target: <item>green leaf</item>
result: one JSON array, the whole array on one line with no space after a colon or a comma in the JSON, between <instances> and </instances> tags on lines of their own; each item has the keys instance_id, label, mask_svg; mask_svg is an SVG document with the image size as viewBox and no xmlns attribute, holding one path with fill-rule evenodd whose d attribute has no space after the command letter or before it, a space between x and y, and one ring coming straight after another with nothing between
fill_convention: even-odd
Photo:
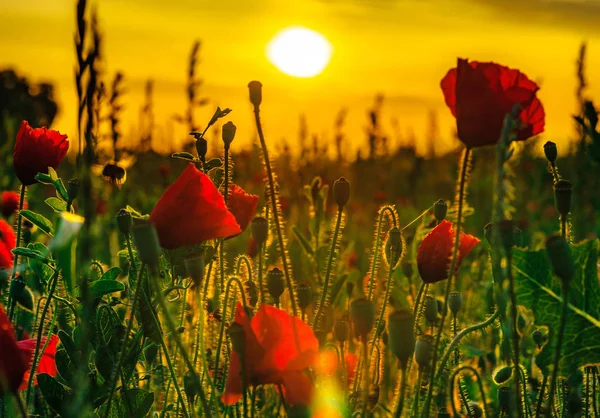
<instances>
[{"instance_id":1,"label":"green leaf","mask_svg":"<svg viewBox=\"0 0 600 418\"><path fill-rule=\"evenodd\" d=\"M61 384L54 378L48 374L43 373L37 375L38 386L41 391L45 401L54 411L60 414L63 406L71 405L72 399L72 392L67 388Z\"/></svg>"},{"instance_id":2,"label":"green leaf","mask_svg":"<svg viewBox=\"0 0 600 418\"><path fill-rule=\"evenodd\" d=\"M218 167L222 167L223 163L221 159L219 158L214 158L208 161L207 161L204 168L205 172L207 172L213 169Z\"/></svg>"},{"instance_id":3,"label":"green leaf","mask_svg":"<svg viewBox=\"0 0 600 418\"><path fill-rule=\"evenodd\" d=\"M600 364L600 289L598 278L598 240L590 240L571 247L576 266L576 273L570 284L569 299L569 307L565 332L559 365L559 376L568 377L582 366ZM514 249L513 254L513 271L515 275L515 289L518 303L533 312L536 326L548 328L549 339L536 357L536 362L546 377L549 373L553 363L556 340L556 333L559 328L562 302L562 283L554 274L545 250L533 251Z\"/></svg>"},{"instance_id":4,"label":"green leaf","mask_svg":"<svg viewBox=\"0 0 600 418\"><path fill-rule=\"evenodd\" d=\"M57 197L63 201L67 201L68 199L68 193L64 185L64 184L60 178L57 178L53 183L54 186L56 190Z\"/></svg>"},{"instance_id":5,"label":"green leaf","mask_svg":"<svg viewBox=\"0 0 600 418\"><path fill-rule=\"evenodd\" d=\"M115 401L111 406L108 416L110 418L121 418L125 417L138 418L144 418L149 412L152 407L154 400L154 393L152 393L142 389L130 389L123 395L117 399ZM132 410L129 411L130 406Z\"/></svg>"},{"instance_id":6,"label":"green leaf","mask_svg":"<svg viewBox=\"0 0 600 418\"><path fill-rule=\"evenodd\" d=\"M65 211L66 211L66 206L67 206L66 202L56 197L50 197L45 200L45 203L51 207L55 212L59 213Z\"/></svg>"},{"instance_id":7,"label":"green leaf","mask_svg":"<svg viewBox=\"0 0 600 418\"><path fill-rule=\"evenodd\" d=\"M48 264L52 262L52 260L41 252L37 250L23 247L17 247L12 250L12 253L17 255L36 260L44 264Z\"/></svg>"},{"instance_id":8,"label":"green leaf","mask_svg":"<svg viewBox=\"0 0 600 418\"><path fill-rule=\"evenodd\" d=\"M143 216L142 214L132 207L128 205L126 207L126 211L127 211L134 217L138 218L142 218Z\"/></svg>"},{"instance_id":9,"label":"green leaf","mask_svg":"<svg viewBox=\"0 0 600 418\"><path fill-rule=\"evenodd\" d=\"M196 161L196 157L194 157L191 153L185 152L179 152L171 154L171 158L178 159L182 159L184 160L193 162Z\"/></svg>"},{"instance_id":10,"label":"green leaf","mask_svg":"<svg viewBox=\"0 0 600 418\"><path fill-rule=\"evenodd\" d=\"M115 334L117 326L119 325L120 321L117 314L112 308L107 305L102 305L98 310L96 314L96 332L98 337L101 344L108 345Z\"/></svg>"},{"instance_id":11,"label":"green leaf","mask_svg":"<svg viewBox=\"0 0 600 418\"><path fill-rule=\"evenodd\" d=\"M54 168L50 167L48 167L48 174L52 181L53 182L57 181L59 179L57 174Z\"/></svg>"},{"instance_id":12,"label":"green leaf","mask_svg":"<svg viewBox=\"0 0 600 418\"><path fill-rule=\"evenodd\" d=\"M48 219L41 215L37 213L33 212L29 210L20 210L20 216L28 220L35 225L41 230L48 235L53 236L53 228L52 224Z\"/></svg>"},{"instance_id":13,"label":"green leaf","mask_svg":"<svg viewBox=\"0 0 600 418\"><path fill-rule=\"evenodd\" d=\"M147 278L145 276L137 286L143 286L141 290L141 295L138 302L139 306L140 321L141 321L145 337L158 344L160 344L162 331L159 324L154 319L158 317L156 311L150 302L150 293Z\"/></svg>"},{"instance_id":14,"label":"green leaf","mask_svg":"<svg viewBox=\"0 0 600 418\"><path fill-rule=\"evenodd\" d=\"M100 280L116 280L118 277L122 272L122 270L118 267L113 267L104 273Z\"/></svg>"},{"instance_id":15,"label":"green leaf","mask_svg":"<svg viewBox=\"0 0 600 418\"><path fill-rule=\"evenodd\" d=\"M52 179L48 174L42 173L37 173L35 177L35 179L39 182L43 184L51 184L53 183Z\"/></svg>"},{"instance_id":16,"label":"green leaf","mask_svg":"<svg viewBox=\"0 0 600 418\"><path fill-rule=\"evenodd\" d=\"M101 298L102 296L116 292L123 291L125 288L124 284L118 281L114 280L98 280L91 283L89 287L90 297L94 299L95 298Z\"/></svg>"},{"instance_id":17,"label":"green leaf","mask_svg":"<svg viewBox=\"0 0 600 418\"><path fill-rule=\"evenodd\" d=\"M61 348L56 351L55 357L55 361L58 372L64 381L68 383L72 382L74 372L77 370L65 348Z\"/></svg>"},{"instance_id":18,"label":"green leaf","mask_svg":"<svg viewBox=\"0 0 600 418\"><path fill-rule=\"evenodd\" d=\"M108 381L111 377L117 360L111 349L107 345L99 344L96 348L94 359L96 367L100 374Z\"/></svg>"},{"instance_id":19,"label":"green leaf","mask_svg":"<svg viewBox=\"0 0 600 418\"><path fill-rule=\"evenodd\" d=\"M311 245L307 237L298 229L296 225L292 226L292 232L297 239L305 253L312 257L314 256L314 250Z\"/></svg>"},{"instance_id":20,"label":"green leaf","mask_svg":"<svg viewBox=\"0 0 600 418\"><path fill-rule=\"evenodd\" d=\"M71 360L78 360L79 356L79 350L75 344L73 340L69 334L63 330L58 331L58 336L61 342L61 346L66 350L66 352Z\"/></svg>"}]
</instances>

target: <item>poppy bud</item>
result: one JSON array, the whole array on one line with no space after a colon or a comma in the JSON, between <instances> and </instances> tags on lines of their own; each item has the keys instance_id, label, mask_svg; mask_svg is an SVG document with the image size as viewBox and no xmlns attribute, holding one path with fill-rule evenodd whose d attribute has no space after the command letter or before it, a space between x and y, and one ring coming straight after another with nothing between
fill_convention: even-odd
<instances>
[{"instance_id":1,"label":"poppy bud","mask_svg":"<svg viewBox=\"0 0 600 418\"><path fill-rule=\"evenodd\" d=\"M335 338L338 342L342 343L348 340L350 331L349 324L347 320L339 320L335 322L334 329L333 333Z\"/></svg>"},{"instance_id":2,"label":"poppy bud","mask_svg":"<svg viewBox=\"0 0 600 418\"><path fill-rule=\"evenodd\" d=\"M575 265L569 244L565 238L559 235L553 235L546 240L546 250L554 272L564 283L568 283L573 277L575 273Z\"/></svg>"},{"instance_id":3,"label":"poppy bud","mask_svg":"<svg viewBox=\"0 0 600 418\"><path fill-rule=\"evenodd\" d=\"M509 386L503 386L498 389L497 394L498 403L502 412L506 413L509 411L511 402L512 394L513 393Z\"/></svg>"},{"instance_id":4,"label":"poppy bud","mask_svg":"<svg viewBox=\"0 0 600 418\"><path fill-rule=\"evenodd\" d=\"M24 245L28 245L31 241L32 237L32 233L31 228L27 227L24 225L23 224L22 233L22 238Z\"/></svg>"},{"instance_id":5,"label":"poppy bud","mask_svg":"<svg viewBox=\"0 0 600 418\"><path fill-rule=\"evenodd\" d=\"M470 402L469 404L469 408L471 411L471 416L474 418L482 418L483 414L483 410L479 404L475 402Z\"/></svg>"},{"instance_id":6,"label":"poppy bud","mask_svg":"<svg viewBox=\"0 0 600 418\"><path fill-rule=\"evenodd\" d=\"M433 324L437 321L438 311L438 304L435 298L431 296L427 296L425 300L424 314L425 318L428 322Z\"/></svg>"},{"instance_id":7,"label":"poppy bud","mask_svg":"<svg viewBox=\"0 0 600 418\"><path fill-rule=\"evenodd\" d=\"M419 366L419 367L423 368L428 367L432 359L433 351L434 339L432 335L426 334L421 336L416 340L415 349L415 360Z\"/></svg>"},{"instance_id":8,"label":"poppy bud","mask_svg":"<svg viewBox=\"0 0 600 418\"><path fill-rule=\"evenodd\" d=\"M512 374L512 367L508 366L502 366L496 370L493 374L493 378L494 382L498 385L500 385L506 382L511 378Z\"/></svg>"},{"instance_id":9,"label":"poppy bud","mask_svg":"<svg viewBox=\"0 0 600 418\"><path fill-rule=\"evenodd\" d=\"M297 292L298 304L303 313L310 304L312 300L312 289L309 283L301 283L298 287Z\"/></svg>"},{"instance_id":10,"label":"poppy bud","mask_svg":"<svg viewBox=\"0 0 600 418\"><path fill-rule=\"evenodd\" d=\"M252 280L248 280L245 284L247 289L248 295L249 297L248 302L250 306L255 307L258 301L258 290L257 286Z\"/></svg>"},{"instance_id":11,"label":"poppy bud","mask_svg":"<svg viewBox=\"0 0 600 418\"><path fill-rule=\"evenodd\" d=\"M227 331L231 341L232 346L234 350L240 357L244 358L245 346L245 334L244 327L240 324L235 322L230 325Z\"/></svg>"},{"instance_id":12,"label":"poppy bud","mask_svg":"<svg viewBox=\"0 0 600 418\"><path fill-rule=\"evenodd\" d=\"M373 328L375 312L373 303L369 300L364 298L353 300L350 306L350 314L354 329L356 335L365 338Z\"/></svg>"},{"instance_id":13,"label":"poppy bud","mask_svg":"<svg viewBox=\"0 0 600 418\"><path fill-rule=\"evenodd\" d=\"M434 214L435 218L438 223L442 221L446 218L448 208L447 203L442 199L440 199L434 203Z\"/></svg>"},{"instance_id":14,"label":"poppy bud","mask_svg":"<svg viewBox=\"0 0 600 418\"><path fill-rule=\"evenodd\" d=\"M461 293L456 291L450 293L448 301L448 305L452 314L456 316L457 314L460 310L463 302Z\"/></svg>"},{"instance_id":15,"label":"poppy bud","mask_svg":"<svg viewBox=\"0 0 600 418\"><path fill-rule=\"evenodd\" d=\"M277 268L272 268L267 274L267 288L270 295L277 304L280 297L283 293L285 289L284 275L282 271Z\"/></svg>"},{"instance_id":16,"label":"poppy bud","mask_svg":"<svg viewBox=\"0 0 600 418\"><path fill-rule=\"evenodd\" d=\"M197 287L202 283L204 278L205 264L204 255L202 250L200 253L193 254L189 256L184 259L184 263L187 274L192 280Z\"/></svg>"},{"instance_id":17,"label":"poppy bud","mask_svg":"<svg viewBox=\"0 0 600 418\"><path fill-rule=\"evenodd\" d=\"M230 121L226 123L225 123L222 128L222 138L225 148L225 149L229 149L230 145L234 139L236 132L237 127Z\"/></svg>"},{"instance_id":18,"label":"poppy bud","mask_svg":"<svg viewBox=\"0 0 600 418\"><path fill-rule=\"evenodd\" d=\"M127 236L130 234L133 223L132 215L126 209L120 209L115 216L118 228L121 233Z\"/></svg>"},{"instance_id":19,"label":"poppy bud","mask_svg":"<svg viewBox=\"0 0 600 418\"><path fill-rule=\"evenodd\" d=\"M204 162L205 160L208 148L207 141L203 138L202 137L198 137L195 144L196 150L200 159Z\"/></svg>"},{"instance_id":20,"label":"poppy bud","mask_svg":"<svg viewBox=\"0 0 600 418\"><path fill-rule=\"evenodd\" d=\"M387 331L386 330L382 330L384 331L381 334L381 339L384 345L387 346L389 342L389 336Z\"/></svg>"},{"instance_id":21,"label":"poppy bud","mask_svg":"<svg viewBox=\"0 0 600 418\"><path fill-rule=\"evenodd\" d=\"M11 298L17 300L25 290L26 286L26 281L21 278L22 277L16 276L10 283L10 288L9 290Z\"/></svg>"},{"instance_id":22,"label":"poppy bud","mask_svg":"<svg viewBox=\"0 0 600 418\"><path fill-rule=\"evenodd\" d=\"M68 200L69 202L73 202L78 196L80 188L80 183L79 179L75 178L68 180L67 187L67 192Z\"/></svg>"},{"instance_id":23,"label":"poppy bud","mask_svg":"<svg viewBox=\"0 0 600 418\"><path fill-rule=\"evenodd\" d=\"M502 245L507 253L514 245L521 245L522 239L522 231L516 226L512 220L505 219L495 223L488 223L484 228L484 236L490 245L494 245L494 240L498 239L500 244Z\"/></svg>"},{"instance_id":24,"label":"poppy bud","mask_svg":"<svg viewBox=\"0 0 600 418\"><path fill-rule=\"evenodd\" d=\"M568 180L563 180L561 179L554 184L555 200L556 207L558 211L562 217L566 217L570 211L571 207L572 185Z\"/></svg>"},{"instance_id":25,"label":"poppy bud","mask_svg":"<svg viewBox=\"0 0 600 418\"><path fill-rule=\"evenodd\" d=\"M406 367L408 360L414 351L415 342L414 337L414 320L411 312L406 309L399 309L392 312L388 317L388 329L390 350L398 359L402 368Z\"/></svg>"},{"instance_id":26,"label":"poppy bud","mask_svg":"<svg viewBox=\"0 0 600 418\"><path fill-rule=\"evenodd\" d=\"M192 404L193 403L195 398L198 394L198 390L196 382L192 373L191 372L187 372L184 376L184 391L186 395L186 396Z\"/></svg>"},{"instance_id":27,"label":"poppy bud","mask_svg":"<svg viewBox=\"0 0 600 418\"><path fill-rule=\"evenodd\" d=\"M334 182L333 193L334 199L340 209L346 205L349 200L350 196L350 184L343 176Z\"/></svg>"},{"instance_id":28,"label":"poppy bud","mask_svg":"<svg viewBox=\"0 0 600 418\"><path fill-rule=\"evenodd\" d=\"M557 147L555 143L551 141L547 141L543 146L545 155L547 159L550 163L554 164L557 158Z\"/></svg>"},{"instance_id":29,"label":"poppy bud","mask_svg":"<svg viewBox=\"0 0 600 418\"><path fill-rule=\"evenodd\" d=\"M158 260L162 252L160 247L158 235L153 225L149 222L142 222L132 227L132 232L133 240L137 248L138 256L141 261L151 266L155 266L158 262Z\"/></svg>"},{"instance_id":30,"label":"poppy bud","mask_svg":"<svg viewBox=\"0 0 600 418\"><path fill-rule=\"evenodd\" d=\"M147 345L144 349L144 356L148 364L153 364L157 356L158 352L158 345L152 342L151 343Z\"/></svg>"},{"instance_id":31,"label":"poppy bud","mask_svg":"<svg viewBox=\"0 0 600 418\"><path fill-rule=\"evenodd\" d=\"M262 83L258 81L251 81L248 85L249 91L249 95L250 101L255 107L259 107L262 101Z\"/></svg>"},{"instance_id":32,"label":"poppy bud","mask_svg":"<svg viewBox=\"0 0 600 418\"><path fill-rule=\"evenodd\" d=\"M176 332L179 334L183 334L185 331L185 327L183 326L179 326L178 328L177 326Z\"/></svg>"},{"instance_id":33,"label":"poppy bud","mask_svg":"<svg viewBox=\"0 0 600 418\"><path fill-rule=\"evenodd\" d=\"M263 217L255 217L251 222L251 231L252 237L256 243L259 249L265 243L268 237L268 228L269 228L267 219Z\"/></svg>"},{"instance_id":34,"label":"poppy bud","mask_svg":"<svg viewBox=\"0 0 600 418\"><path fill-rule=\"evenodd\" d=\"M532 334L532 337L538 349L545 343L547 338L544 334L540 329L536 329Z\"/></svg>"},{"instance_id":35,"label":"poppy bud","mask_svg":"<svg viewBox=\"0 0 600 418\"><path fill-rule=\"evenodd\" d=\"M391 269L396 267L402 255L403 247L401 232L398 227L394 227L389 230L388 237L385 246L385 252L387 261Z\"/></svg>"}]
</instances>

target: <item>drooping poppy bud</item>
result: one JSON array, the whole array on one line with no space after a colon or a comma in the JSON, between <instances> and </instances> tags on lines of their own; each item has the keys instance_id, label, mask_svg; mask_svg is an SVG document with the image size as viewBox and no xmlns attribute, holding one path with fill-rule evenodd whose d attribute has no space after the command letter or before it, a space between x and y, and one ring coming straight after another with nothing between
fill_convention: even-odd
<instances>
[{"instance_id":1,"label":"drooping poppy bud","mask_svg":"<svg viewBox=\"0 0 600 418\"><path fill-rule=\"evenodd\" d=\"M22 235L21 237L25 246L29 244L31 241L32 237L32 233L31 228L27 227L24 224L22 227Z\"/></svg>"},{"instance_id":2,"label":"drooping poppy bud","mask_svg":"<svg viewBox=\"0 0 600 418\"><path fill-rule=\"evenodd\" d=\"M433 356L434 340L433 336L428 334L424 334L417 338L415 346L415 360L419 366L419 367L424 368L429 367Z\"/></svg>"},{"instance_id":3,"label":"drooping poppy bud","mask_svg":"<svg viewBox=\"0 0 600 418\"><path fill-rule=\"evenodd\" d=\"M338 342L343 343L349 339L349 337L350 329L348 321L344 319L335 322L334 327L334 331L333 333L335 338Z\"/></svg>"},{"instance_id":4,"label":"drooping poppy bud","mask_svg":"<svg viewBox=\"0 0 600 418\"><path fill-rule=\"evenodd\" d=\"M33 296L30 290L27 288L25 280L18 276L11 281L11 283L9 291L11 296L19 305L28 310L33 310Z\"/></svg>"},{"instance_id":5,"label":"drooping poppy bud","mask_svg":"<svg viewBox=\"0 0 600 418\"><path fill-rule=\"evenodd\" d=\"M179 334L183 334L185 331L185 327L183 326L179 326L178 328L177 326L176 332Z\"/></svg>"},{"instance_id":6,"label":"drooping poppy bud","mask_svg":"<svg viewBox=\"0 0 600 418\"><path fill-rule=\"evenodd\" d=\"M184 376L184 391L189 401L193 404L195 398L198 394L198 390L195 378L191 372L187 372Z\"/></svg>"},{"instance_id":7,"label":"drooping poppy bud","mask_svg":"<svg viewBox=\"0 0 600 418\"><path fill-rule=\"evenodd\" d=\"M334 199L340 210L348 203L350 196L350 184L343 176L334 182L333 190Z\"/></svg>"},{"instance_id":8,"label":"drooping poppy bud","mask_svg":"<svg viewBox=\"0 0 600 418\"><path fill-rule=\"evenodd\" d=\"M469 409L471 410L471 414L473 418L482 418L483 414L483 410L479 404L475 402L470 402L469 405Z\"/></svg>"},{"instance_id":9,"label":"drooping poppy bud","mask_svg":"<svg viewBox=\"0 0 600 418\"><path fill-rule=\"evenodd\" d=\"M136 246L140 260L152 267L156 265L162 252L159 242L158 234L153 224L147 221L143 221L133 226L132 231L133 240Z\"/></svg>"},{"instance_id":10,"label":"drooping poppy bud","mask_svg":"<svg viewBox=\"0 0 600 418\"><path fill-rule=\"evenodd\" d=\"M300 308L303 313L310 304L312 300L312 289L309 283L301 283L298 287L297 292L299 309Z\"/></svg>"},{"instance_id":11,"label":"drooping poppy bud","mask_svg":"<svg viewBox=\"0 0 600 418\"><path fill-rule=\"evenodd\" d=\"M533 330L532 337L538 349L546 342L547 338L547 336L539 329Z\"/></svg>"},{"instance_id":12,"label":"drooping poppy bud","mask_svg":"<svg viewBox=\"0 0 600 418\"><path fill-rule=\"evenodd\" d=\"M440 199L434 203L434 215L437 222L439 223L445 219L447 214L448 206L446 202L442 199Z\"/></svg>"},{"instance_id":13,"label":"drooping poppy bud","mask_svg":"<svg viewBox=\"0 0 600 418\"><path fill-rule=\"evenodd\" d=\"M425 318L428 322L433 324L437 321L438 313L438 304L435 298L431 296L427 296L424 303L424 314Z\"/></svg>"},{"instance_id":14,"label":"drooping poppy bud","mask_svg":"<svg viewBox=\"0 0 600 418\"><path fill-rule=\"evenodd\" d=\"M513 368L509 366L501 366L493 372L493 378L494 382L498 385L505 383L511 378L512 374L512 370Z\"/></svg>"},{"instance_id":15,"label":"drooping poppy bud","mask_svg":"<svg viewBox=\"0 0 600 418\"><path fill-rule=\"evenodd\" d=\"M557 147L555 143L551 141L547 141L543 146L545 155L547 159L550 163L554 164L557 158Z\"/></svg>"},{"instance_id":16,"label":"drooping poppy bud","mask_svg":"<svg viewBox=\"0 0 600 418\"><path fill-rule=\"evenodd\" d=\"M244 357L246 343L245 338L246 340L245 331L243 325L236 322L233 322L227 331L231 341L232 346L236 353L243 359Z\"/></svg>"},{"instance_id":17,"label":"drooping poppy bud","mask_svg":"<svg viewBox=\"0 0 600 418\"><path fill-rule=\"evenodd\" d=\"M456 316L460 310L462 306L463 301L461 293L456 291L454 291L450 293L448 301L448 305L450 310L454 316Z\"/></svg>"},{"instance_id":18,"label":"drooping poppy bud","mask_svg":"<svg viewBox=\"0 0 600 418\"><path fill-rule=\"evenodd\" d=\"M267 274L267 289L270 295L273 299L276 304L279 303L279 298L283 293L285 289L285 285L284 276L283 272L277 268L272 268Z\"/></svg>"},{"instance_id":19,"label":"drooping poppy bud","mask_svg":"<svg viewBox=\"0 0 600 418\"><path fill-rule=\"evenodd\" d=\"M196 286L200 286L204 279L205 263L203 251L193 254L189 256L184 259L184 263L187 274L192 280Z\"/></svg>"},{"instance_id":20,"label":"drooping poppy bud","mask_svg":"<svg viewBox=\"0 0 600 418\"><path fill-rule=\"evenodd\" d=\"M571 209L572 185L570 181L561 179L554 184L555 200L556 207L559 213L562 217L566 217Z\"/></svg>"},{"instance_id":21,"label":"drooping poppy bud","mask_svg":"<svg viewBox=\"0 0 600 418\"><path fill-rule=\"evenodd\" d=\"M248 84L249 92L249 97L250 101L255 107L259 107L262 102L262 83L258 81L252 81Z\"/></svg>"},{"instance_id":22,"label":"drooping poppy bud","mask_svg":"<svg viewBox=\"0 0 600 418\"><path fill-rule=\"evenodd\" d=\"M74 178L69 180L68 179L67 189L68 203L71 203L78 197L80 188L80 182L78 178Z\"/></svg>"},{"instance_id":23,"label":"drooping poppy bud","mask_svg":"<svg viewBox=\"0 0 600 418\"><path fill-rule=\"evenodd\" d=\"M127 236L131 233L131 229L133 225L133 220L130 212L124 209L120 209L115 216L118 228L121 233Z\"/></svg>"},{"instance_id":24,"label":"drooping poppy bud","mask_svg":"<svg viewBox=\"0 0 600 418\"><path fill-rule=\"evenodd\" d=\"M564 283L568 283L573 277L575 273L575 265L570 246L566 239L560 235L553 235L548 238L546 242L546 250L554 272Z\"/></svg>"},{"instance_id":25,"label":"drooping poppy bud","mask_svg":"<svg viewBox=\"0 0 600 418\"><path fill-rule=\"evenodd\" d=\"M230 121L226 123L225 123L222 128L222 138L224 145L224 146L227 151L230 147L230 143L231 144L235 137L237 127Z\"/></svg>"},{"instance_id":26,"label":"drooping poppy bud","mask_svg":"<svg viewBox=\"0 0 600 418\"><path fill-rule=\"evenodd\" d=\"M402 256L403 249L403 245L401 233L400 228L394 227L390 229L388 234L388 238L385 245L385 251L386 259L391 270L396 267Z\"/></svg>"},{"instance_id":27,"label":"drooping poppy bud","mask_svg":"<svg viewBox=\"0 0 600 418\"><path fill-rule=\"evenodd\" d=\"M266 241L268 237L268 228L269 228L267 219L263 217L255 217L251 222L251 229L252 237L256 243L259 249Z\"/></svg>"},{"instance_id":28,"label":"drooping poppy bud","mask_svg":"<svg viewBox=\"0 0 600 418\"><path fill-rule=\"evenodd\" d=\"M392 312L388 317L388 325L389 345L392 352L398 359L402 369L407 366L409 358L413 354L415 345L414 334L414 320L411 312L406 309L399 309Z\"/></svg>"},{"instance_id":29,"label":"drooping poppy bud","mask_svg":"<svg viewBox=\"0 0 600 418\"><path fill-rule=\"evenodd\" d=\"M373 302L365 298L360 298L351 302L350 309L350 315L356 335L364 339L373 328L375 312Z\"/></svg>"},{"instance_id":30,"label":"drooping poppy bud","mask_svg":"<svg viewBox=\"0 0 600 418\"><path fill-rule=\"evenodd\" d=\"M195 146L198 155L202 162L204 162L206 158L206 156L208 149L208 144L206 140L202 137L198 136L196 139Z\"/></svg>"}]
</instances>

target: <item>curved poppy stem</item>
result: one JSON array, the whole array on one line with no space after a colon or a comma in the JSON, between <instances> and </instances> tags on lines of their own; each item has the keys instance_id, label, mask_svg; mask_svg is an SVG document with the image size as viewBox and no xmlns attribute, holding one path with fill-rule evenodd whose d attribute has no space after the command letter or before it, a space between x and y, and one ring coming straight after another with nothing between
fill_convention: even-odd
<instances>
[{"instance_id":1,"label":"curved poppy stem","mask_svg":"<svg viewBox=\"0 0 600 418\"><path fill-rule=\"evenodd\" d=\"M49 292L41 314L36 340L36 345L31 366L26 395L26 402L27 408L30 403L31 396L34 378L35 376L40 355L40 348L42 336L44 328L44 322L54 293L59 279L60 268L57 268L54 273L52 278Z\"/></svg>"},{"instance_id":2,"label":"curved poppy stem","mask_svg":"<svg viewBox=\"0 0 600 418\"><path fill-rule=\"evenodd\" d=\"M381 237L381 233L383 225L383 216L387 213L389 220L393 227L397 227L397 218L395 209L389 205L385 205L380 208L376 225L375 234L375 240L373 246L372 257L370 269L368 290L367 299L371 300L372 298L375 285L375 280L374 278L377 273L379 253L380 253Z\"/></svg>"},{"instance_id":3,"label":"curved poppy stem","mask_svg":"<svg viewBox=\"0 0 600 418\"><path fill-rule=\"evenodd\" d=\"M283 229L281 224L274 177L270 162L268 150L262 128L260 117L260 110L258 105L254 105L254 109L255 121L260 141L267 173L269 188L269 192L270 202L273 213L273 217L279 245L285 278L289 293L293 315L298 317L298 310L296 300L296 295L288 261L287 251L285 247L285 241L283 235Z\"/></svg>"},{"instance_id":4,"label":"curved poppy stem","mask_svg":"<svg viewBox=\"0 0 600 418\"><path fill-rule=\"evenodd\" d=\"M429 414L430 404L436 380L436 365L438 354L439 344L440 344L448 309L448 302L449 296L456 270L462 223L462 216L469 160L471 148L467 147L463 153L460 176L459 187L457 217L453 251L448 273L448 277L445 290L444 303L442 310L440 322L434 346L432 363L431 377L421 416L422 418L426 418Z\"/></svg>"},{"instance_id":5,"label":"curved poppy stem","mask_svg":"<svg viewBox=\"0 0 600 418\"><path fill-rule=\"evenodd\" d=\"M16 216L17 220L17 226L16 247L19 247L21 244L22 228L22 223L21 212L23 208L24 204L26 190L26 186L21 185L20 190L20 194L18 211ZM15 302L12 298L10 292L8 292L8 296L9 318L11 323L14 315L14 308ZM19 257L18 253L14 253L13 268L11 276L11 281L15 279L17 272L18 261Z\"/></svg>"},{"instance_id":6,"label":"curved poppy stem","mask_svg":"<svg viewBox=\"0 0 600 418\"><path fill-rule=\"evenodd\" d=\"M457 376L463 371L469 371L475 376L479 390L481 394L481 400L483 405L485 417L488 418L491 416L488 411L487 407L487 403L484 389L480 374L476 369L471 366L464 365L455 369L450 377L449 381L450 387L453 387ZM455 416L460 416L456 408L453 395L451 392L451 405ZM467 404L465 407L469 412L470 410Z\"/></svg>"},{"instance_id":7,"label":"curved poppy stem","mask_svg":"<svg viewBox=\"0 0 600 418\"><path fill-rule=\"evenodd\" d=\"M374 331L371 341L371 349L369 355L372 356L376 343L377 338L379 338L380 330L382 324L388 301L390 297L391 291L393 287L393 282L392 277L396 267L389 265L388 268L388 274L386 284L386 289L380 312ZM392 253L391 259L394 260L396 256L395 251L393 255Z\"/></svg>"}]
</instances>

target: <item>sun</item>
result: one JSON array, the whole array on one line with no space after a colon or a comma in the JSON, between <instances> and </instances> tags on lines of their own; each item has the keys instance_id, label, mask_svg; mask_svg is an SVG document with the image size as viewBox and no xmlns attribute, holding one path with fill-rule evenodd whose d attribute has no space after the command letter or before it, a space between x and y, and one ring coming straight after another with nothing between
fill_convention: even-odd
<instances>
[{"instance_id":1,"label":"sun","mask_svg":"<svg viewBox=\"0 0 600 418\"><path fill-rule=\"evenodd\" d=\"M286 74L297 77L306 78L315 76L321 73L329 63L332 52L332 47L328 40L322 35L314 31L304 27L298 26L294 26L284 29L277 33L267 46L266 53L269 60L281 71Z\"/></svg>"}]
</instances>

